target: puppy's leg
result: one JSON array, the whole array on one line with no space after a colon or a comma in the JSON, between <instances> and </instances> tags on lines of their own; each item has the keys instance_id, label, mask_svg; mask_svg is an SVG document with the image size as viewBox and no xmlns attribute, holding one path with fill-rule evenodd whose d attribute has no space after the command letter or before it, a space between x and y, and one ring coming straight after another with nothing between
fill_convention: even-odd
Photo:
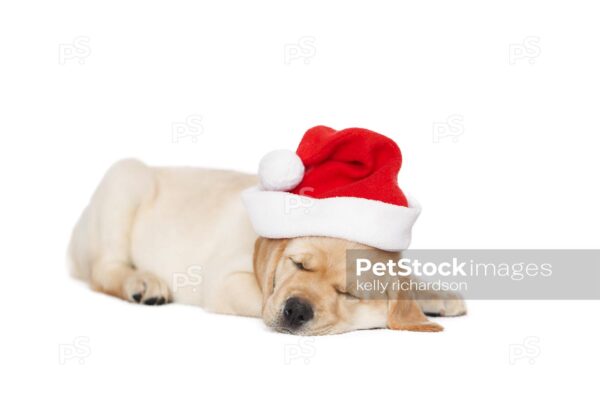
<instances>
[{"instance_id":1,"label":"puppy's leg","mask_svg":"<svg viewBox=\"0 0 600 400\"><path fill-rule=\"evenodd\" d=\"M465 315L467 311L466 305L460 294L454 292L444 291L414 291L414 297L424 314L431 316L436 316L449 317Z\"/></svg>"},{"instance_id":2,"label":"puppy's leg","mask_svg":"<svg viewBox=\"0 0 600 400\"><path fill-rule=\"evenodd\" d=\"M134 160L123 160L112 166L106 174L74 231L71 247L71 254L79 276L88 278L92 288L126 300L148 304L162 304L169 300L169 292L166 284L153 275L136 270L132 264L130 252L131 233L136 213L140 207L154 199L156 188L153 172L141 162Z\"/></svg>"},{"instance_id":3,"label":"puppy's leg","mask_svg":"<svg viewBox=\"0 0 600 400\"><path fill-rule=\"evenodd\" d=\"M254 317L260 317L262 308L262 294L257 282L254 272L235 272L226 277L223 284L215 294L214 299L211 303L207 305L210 310L214 312L220 313Z\"/></svg>"}]
</instances>

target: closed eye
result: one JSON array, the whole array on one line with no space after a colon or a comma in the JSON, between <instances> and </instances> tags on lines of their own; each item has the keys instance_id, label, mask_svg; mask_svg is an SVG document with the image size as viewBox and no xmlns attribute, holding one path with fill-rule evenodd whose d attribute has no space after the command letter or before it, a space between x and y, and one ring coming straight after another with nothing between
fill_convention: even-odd
<instances>
[{"instance_id":1,"label":"closed eye","mask_svg":"<svg viewBox=\"0 0 600 400\"><path fill-rule=\"evenodd\" d=\"M352 294L341 290L336 288L336 292L340 295L347 298L351 299L360 300L360 298Z\"/></svg>"},{"instance_id":2,"label":"closed eye","mask_svg":"<svg viewBox=\"0 0 600 400\"><path fill-rule=\"evenodd\" d=\"M298 262L293 260L294 259L290 259L296 268L300 270L306 270L302 262Z\"/></svg>"}]
</instances>

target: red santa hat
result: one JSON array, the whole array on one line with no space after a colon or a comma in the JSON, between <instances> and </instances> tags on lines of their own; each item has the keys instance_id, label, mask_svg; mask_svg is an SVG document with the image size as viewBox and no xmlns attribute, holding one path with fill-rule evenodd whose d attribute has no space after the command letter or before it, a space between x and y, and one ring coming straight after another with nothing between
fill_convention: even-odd
<instances>
[{"instance_id":1,"label":"red santa hat","mask_svg":"<svg viewBox=\"0 0 600 400\"><path fill-rule=\"evenodd\" d=\"M414 200L404 194L397 184L397 176L401 166L402 158L400 150L394 141L378 133L363 128L350 128L338 131L324 126L316 126L305 133L296 152L285 150L277 150L267 154L261 161L259 167L260 185L243 191L242 196L252 224L257 234L269 238L291 238L303 236L322 236L340 238L357 242L387 251L398 251L408 248L411 237L411 229L420 212L420 207Z\"/></svg>"}]
</instances>

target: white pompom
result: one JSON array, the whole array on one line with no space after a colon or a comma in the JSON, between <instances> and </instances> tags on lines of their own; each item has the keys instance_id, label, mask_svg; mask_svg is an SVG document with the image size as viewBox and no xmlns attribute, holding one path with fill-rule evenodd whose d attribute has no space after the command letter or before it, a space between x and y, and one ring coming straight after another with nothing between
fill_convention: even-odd
<instances>
[{"instance_id":1,"label":"white pompom","mask_svg":"<svg viewBox=\"0 0 600 400\"><path fill-rule=\"evenodd\" d=\"M261 186L264 190L281 191L287 191L296 187L301 181L304 175L305 169L301 159L295 152L288 150L275 150L265 155L261 160L259 166L259 174Z\"/></svg>"}]
</instances>

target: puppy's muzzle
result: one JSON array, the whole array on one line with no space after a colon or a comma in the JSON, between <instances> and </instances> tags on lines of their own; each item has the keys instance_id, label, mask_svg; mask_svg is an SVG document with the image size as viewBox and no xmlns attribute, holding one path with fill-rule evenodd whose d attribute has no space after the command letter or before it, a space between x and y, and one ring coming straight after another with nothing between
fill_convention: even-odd
<instances>
[{"instance_id":1,"label":"puppy's muzzle","mask_svg":"<svg viewBox=\"0 0 600 400\"><path fill-rule=\"evenodd\" d=\"M286 302L283 309L283 327L295 330L300 328L314 317L314 312L310 303L303 299L296 297L291 297Z\"/></svg>"}]
</instances>

